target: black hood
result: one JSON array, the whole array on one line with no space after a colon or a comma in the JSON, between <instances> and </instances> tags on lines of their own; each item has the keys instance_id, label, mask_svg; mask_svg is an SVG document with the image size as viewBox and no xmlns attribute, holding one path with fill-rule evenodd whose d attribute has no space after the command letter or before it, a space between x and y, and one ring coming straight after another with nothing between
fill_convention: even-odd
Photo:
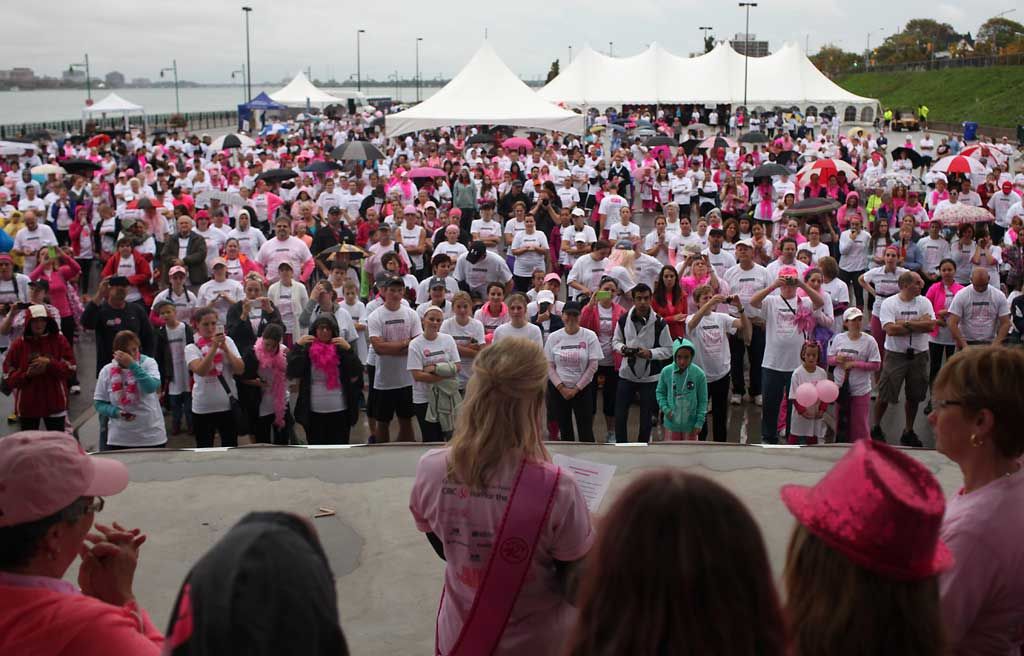
<instances>
[{"instance_id":1,"label":"black hood","mask_svg":"<svg viewBox=\"0 0 1024 656\"><path fill-rule=\"evenodd\" d=\"M174 656L277 656L281 654L302 654L306 656L348 656L348 649L339 621L333 577L321 545L310 527L298 517L287 513L267 512L248 514L201 558L191 570L177 598L167 632L165 653Z\"/></svg>"},{"instance_id":2,"label":"black hood","mask_svg":"<svg viewBox=\"0 0 1024 656\"><path fill-rule=\"evenodd\" d=\"M334 317L328 314L321 314L312 321L309 328L309 334L315 336L317 328L322 324L326 323L329 325L332 332L332 337L340 337L340 330Z\"/></svg>"}]
</instances>

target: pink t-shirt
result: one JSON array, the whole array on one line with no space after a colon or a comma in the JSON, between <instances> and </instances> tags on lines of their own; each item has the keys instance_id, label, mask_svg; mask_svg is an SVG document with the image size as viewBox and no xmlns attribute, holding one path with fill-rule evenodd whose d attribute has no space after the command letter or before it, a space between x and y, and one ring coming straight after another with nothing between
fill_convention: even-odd
<instances>
[{"instance_id":1,"label":"pink t-shirt","mask_svg":"<svg viewBox=\"0 0 1024 656\"><path fill-rule=\"evenodd\" d=\"M282 262L289 262L296 277L300 275L306 262L313 258L307 245L300 239L290 235L287 239L281 240L275 237L262 244L258 254L258 263L263 266L267 279L272 282L279 278L279 267Z\"/></svg>"},{"instance_id":2,"label":"pink t-shirt","mask_svg":"<svg viewBox=\"0 0 1024 656\"><path fill-rule=\"evenodd\" d=\"M447 480L447 460L449 449L430 450L420 459L410 500L410 508L419 531L435 533L443 542L446 560L444 596L438 617L437 633L441 654L447 654L458 637L490 558L492 542L502 520L519 462L511 460L495 473L489 486L480 494L470 494L466 487ZM547 524L542 531L535 551L533 565L521 590L495 655L555 656L562 653L562 643L576 618L576 611L555 590L552 560L576 561L588 552L594 539L589 511L574 479L568 471L562 469Z\"/></svg>"},{"instance_id":3,"label":"pink t-shirt","mask_svg":"<svg viewBox=\"0 0 1024 656\"><path fill-rule=\"evenodd\" d=\"M957 656L994 655L1018 656L1020 646L1024 640L1024 510L1024 471L996 480L969 494L958 493L948 503L941 536L953 552L956 562L953 568L940 576L940 590L946 628L953 651Z\"/></svg>"}]
</instances>

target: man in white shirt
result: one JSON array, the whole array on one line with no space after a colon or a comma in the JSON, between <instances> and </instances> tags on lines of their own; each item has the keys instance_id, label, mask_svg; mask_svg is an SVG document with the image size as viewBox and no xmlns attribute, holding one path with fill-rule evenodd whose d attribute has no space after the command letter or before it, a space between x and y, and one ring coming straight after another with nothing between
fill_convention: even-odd
<instances>
[{"instance_id":1,"label":"man in white shirt","mask_svg":"<svg viewBox=\"0 0 1024 656\"><path fill-rule=\"evenodd\" d=\"M950 243L940 235L942 227L939 221L930 222L928 234L917 242L917 248L922 264L921 274L927 283L935 283L939 278L939 266L942 260L950 257L951 253Z\"/></svg>"},{"instance_id":2,"label":"man in white shirt","mask_svg":"<svg viewBox=\"0 0 1024 656\"><path fill-rule=\"evenodd\" d=\"M421 322L416 312L403 303L406 285L400 276L391 276L383 286L385 304L372 312L367 320L368 334L377 359L374 372L374 379L371 383L375 398L373 407L376 423L375 442L390 442L389 423L397 415L399 426L398 442L411 442L414 438L411 419L415 413L412 400L412 377L407 368L408 344L422 333Z\"/></svg>"},{"instance_id":3,"label":"man in white shirt","mask_svg":"<svg viewBox=\"0 0 1024 656\"><path fill-rule=\"evenodd\" d=\"M576 207L580 200L579 191L573 186L571 177L567 175L563 177L562 185L557 190L557 194L561 202L562 207L572 209Z\"/></svg>"},{"instance_id":4,"label":"man in white shirt","mask_svg":"<svg viewBox=\"0 0 1024 656\"><path fill-rule=\"evenodd\" d=\"M263 267L269 282L275 282L278 278L278 267L283 262L290 264L297 275L301 275L305 264L312 260L312 255L305 243L290 234L290 220L286 215L280 215L275 222L276 237L263 244L258 253L256 259Z\"/></svg>"},{"instance_id":5,"label":"man in white shirt","mask_svg":"<svg viewBox=\"0 0 1024 656\"><path fill-rule=\"evenodd\" d=\"M251 228L251 217L248 210L242 209L239 213L236 223L236 227L228 232L228 238L236 239L239 243L240 250L244 255L251 260L256 261L260 249L266 241L265 235L259 230Z\"/></svg>"},{"instance_id":6,"label":"man in white shirt","mask_svg":"<svg viewBox=\"0 0 1024 656\"><path fill-rule=\"evenodd\" d=\"M993 213L996 221L990 227L990 232L994 243L998 244L1002 243L1005 232L1010 226L1008 214L1011 207L1021 203L1021 195L1014 191L1011 181L1002 182L1001 190L991 195L988 202L988 207Z\"/></svg>"},{"instance_id":7,"label":"man in white shirt","mask_svg":"<svg viewBox=\"0 0 1024 656\"><path fill-rule=\"evenodd\" d=\"M604 195L598 208L598 225L596 230L600 234L604 230L614 224L619 223L620 213L623 208L628 208L628 201L617 193L616 185L612 181L608 181L604 183L605 189Z\"/></svg>"},{"instance_id":8,"label":"man in white shirt","mask_svg":"<svg viewBox=\"0 0 1024 656\"><path fill-rule=\"evenodd\" d=\"M708 256L709 264L713 267L717 276L724 276L725 272L737 264L735 257L722 249L724 242L724 230L719 228L711 228L708 232L708 248L702 252Z\"/></svg>"},{"instance_id":9,"label":"man in white shirt","mask_svg":"<svg viewBox=\"0 0 1024 656\"><path fill-rule=\"evenodd\" d=\"M905 425L900 441L903 446L923 446L913 429L918 407L927 395L929 384L929 336L935 326L934 312L931 303L921 295L924 282L916 272L906 272L901 275L898 281L900 292L884 300L879 309L879 320L885 333L883 365L879 381L878 394L874 410L874 425L871 432L873 438L883 441L887 440L881 428L881 423L888 406L899 402L901 388L906 387L904 411Z\"/></svg>"},{"instance_id":10,"label":"man in white shirt","mask_svg":"<svg viewBox=\"0 0 1024 656\"><path fill-rule=\"evenodd\" d=\"M682 216L679 220L679 233L673 237L670 243L670 251L675 253L675 259L677 263L681 263L685 261L686 255L683 251L688 246L695 247L699 250L704 249L699 235L692 232L690 219L686 216ZM684 206L684 211L688 211L688 206Z\"/></svg>"},{"instance_id":11,"label":"man in white shirt","mask_svg":"<svg viewBox=\"0 0 1024 656\"><path fill-rule=\"evenodd\" d=\"M24 255L24 271L29 273L37 267L37 254L40 249L47 246L56 246L58 242L55 235L49 226L39 223L37 212L31 209L24 212L23 218L25 224L15 235L12 253Z\"/></svg>"},{"instance_id":12,"label":"man in white shirt","mask_svg":"<svg viewBox=\"0 0 1024 656\"><path fill-rule=\"evenodd\" d=\"M37 191L36 187L30 185L25 187L24 193L18 203L18 210L24 213L29 210L33 210L40 216L44 216L46 212L46 202L37 196Z\"/></svg>"},{"instance_id":13,"label":"man in white shirt","mask_svg":"<svg viewBox=\"0 0 1024 656\"><path fill-rule=\"evenodd\" d=\"M482 241L488 250L500 254L503 241L503 227L500 221L495 216L495 203L489 200L480 204L480 218L473 220L470 228L471 236L474 241Z\"/></svg>"},{"instance_id":14,"label":"man in white shirt","mask_svg":"<svg viewBox=\"0 0 1024 656\"><path fill-rule=\"evenodd\" d=\"M1003 343L1009 331L1010 323L1010 307L1006 296L994 286L989 284L990 278L987 270L981 267L977 267L972 271L971 284L957 292L949 306L948 325L958 348L962 349L972 345L999 345Z\"/></svg>"},{"instance_id":15,"label":"man in white shirt","mask_svg":"<svg viewBox=\"0 0 1024 656\"><path fill-rule=\"evenodd\" d=\"M507 294L511 287L512 274L504 258L486 249L483 241L473 241L470 246L468 253L456 262L454 276L463 288L472 293L476 293L480 299L485 298L487 285L492 282L498 282L505 285Z\"/></svg>"},{"instance_id":16,"label":"man in white shirt","mask_svg":"<svg viewBox=\"0 0 1024 656\"><path fill-rule=\"evenodd\" d=\"M594 243L591 252L578 258L567 276L568 291L572 300L577 299L581 296L590 297L599 286L601 279L605 274L606 270L611 268L606 261L611 249L609 242L603 240L599 240Z\"/></svg>"}]
</instances>

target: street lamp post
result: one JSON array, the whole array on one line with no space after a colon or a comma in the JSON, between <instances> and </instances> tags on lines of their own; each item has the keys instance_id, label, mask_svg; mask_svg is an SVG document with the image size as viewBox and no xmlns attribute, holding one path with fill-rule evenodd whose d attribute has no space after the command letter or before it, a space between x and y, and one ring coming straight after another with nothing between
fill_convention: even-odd
<instances>
[{"instance_id":1,"label":"street lamp post","mask_svg":"<svg viewBox=\"0 0 1024 656\"><path fill-rule=\"evenodd\" d=\"M416 40L416 101L419 102L420 100L420 77L419 54L419 44L423 41L423 37L417 37Z\"/></svg>"},{"instance_id":2,"label":"street lamp post","mask_svg":"<svg viewBox=\"0 0 1024 656\"><path fill-rule=\"evenodd\" d=\"M750 42L749 23L749 12L751 7L757 7L759 3L753 2L738 2L739 7L746 9L746 24L744 36L744 97L743 104L745 112L749 113L747 109L747 95L748 73L748 66Z\"/></svg>"},{"instance_id":3,"label":"street lamp post","mask_svg":"<svg viewBox=\"0 0 1024 656\"><path fill-rule=\"evenodd\" d=\"M247 101L252 101L251 67L250 42L250 34L249 23L250 15L252 11L252 7L244 6L242 8L245 18L246 40L246 62L245 71L246 91Z\"/></svg>"},{"instance_id":4,"label":"street lamp post","mask_svg":"<svg viewBox=\"0 0 1024 656\"><path fill-rule=\"evenodd\" d=\"M702 31L703 35L703 39L705 46L705 50L707 50L707 34L714 28L711 26L700 26L698 29Z\"/></svg>"},{"instance_id":5,"label":"street lamp post","mask_svg":"<svg viewBox=\"0 0 1024 656\"><path fill-rule=\"evenodd\" d=\"M361 35L367 31L364 29L357 29L357 91L361 91L361 46L360 39Z\"/></svg>"},{"instance_id":6,"label":"street lamp post","mask_svg":"<svg viewBox=\"0 0 1024 656\"><path fill-rule=\"evenodd\" d=\"M173 71L173 76L175 95L176 109L176 113L180 115L180 107L179 88L177 67L176 60L172 60L172 67L168 67L160 69L160 77L163 78L166 71Z\"/></svg>"},{"instance_id":7,"label":"street lamp post","mask_svg":"<svg viewBox=\"0 0 1024 656\"><path fill-rule=\"evenodd\" d=\"M569 58L569 62L571 65L572 61L572 45L570 45L568 46Z\"/></svg>"},{"instance_id":8,"label":"street lamp post","mask_svg":"<svg viewBox=\"0 0 1024 656\"><path fill-rule=\"evenodd\" d=\"M86 76L87 100L87 104L91 104L91 77L88 52L84 56L84 61L81 63L71 64L69 68L73 70L77 68L84 69Z\"/></svg>"},{"instance_id":9,"label":"street lamp post","mask_svg":"<svg viewBox=\"0 0 1024 656\"><path fill-rule=\"evenodd\" d=\"M609 56L614 56L613 53L613 41L609 41Z\"/></svg>"}]
</instances>

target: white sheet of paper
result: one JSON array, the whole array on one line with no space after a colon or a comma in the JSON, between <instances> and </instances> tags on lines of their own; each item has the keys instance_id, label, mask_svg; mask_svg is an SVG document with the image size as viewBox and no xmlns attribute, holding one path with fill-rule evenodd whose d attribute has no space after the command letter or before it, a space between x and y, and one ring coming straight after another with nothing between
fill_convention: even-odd
<instances>
[{"instance_id":1,"label":"white sheet of paper","mask_svg":"<svg viewBox=\"0 0 1024 656\"><path fill-rule=\"evenodd\" d=\"M593 513L597 512L606 493L617 468L615 465L610 465L572 457L557 452L553 457L553 463L572 472L585 499L589 510Z\"/></svg>"}]
</instances>

